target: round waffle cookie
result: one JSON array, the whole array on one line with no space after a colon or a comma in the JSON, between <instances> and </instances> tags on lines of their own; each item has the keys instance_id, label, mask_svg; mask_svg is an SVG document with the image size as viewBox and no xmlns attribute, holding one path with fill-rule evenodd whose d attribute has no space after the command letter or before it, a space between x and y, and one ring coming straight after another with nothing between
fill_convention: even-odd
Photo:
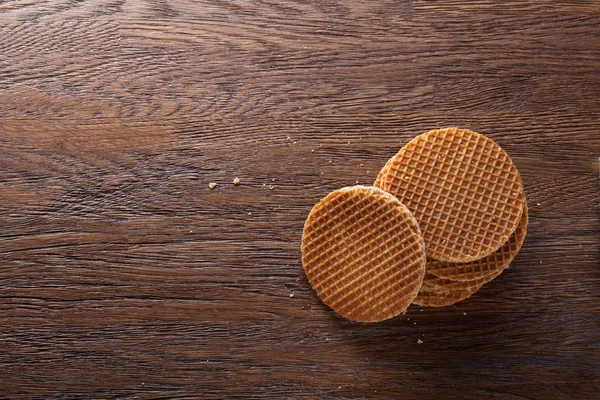
<instances>
[{"instance_id":1,"label":"round waffle cookie","mask_svg":"<svg viewBox=\"0 0 600 400\"><path fill-rule=\"evenodd\" d=\"M527 206L525 205L521 219L515 231L510 237L507 242L492 254L480 259L471 262L461 263L451 263L428 259L427 262L427 272L441 278L450 279L456 281L470 281L478 279L482 279L507 268L521 248L526 235L528 222L528 215Z\"/></svg>"},{"instance_id":2,"label":"round waffle cookie","mask_svg":"<svg viewBox=\"0 0 600 400\"><path fill-rule=\"evenodd\" d=\"M440 307L449 306L470 297L480 289L482 285L465 289L447 290L431 289L425 286L420 290L417 296L413 301L413 304L425 307Z\"/></svg>"},{"instance_id":3,"label":"round waffle cookie","mask_svg":"<svg viewBox=\"0 0 600 400\"><path fill-rule=\"evenodd\" d=\"M412 304L428 307L440 307L452 305L469 297L475 293L487 282L500 275L501 271L485 279L469 281L455 281L439 278L427 272L426 272L423 284L417 296Z\"/></svg>"},{"instance_id":4,"label":"round waffle cookie","mask_svg":"<svg viewBox=\"0 0 600 400\"><path fill-rule=\"evenodd\" d=\"M487 276L469 281L458 281L440 278L426 271L426 274L423 283L423 287L427 290L452 291L469 290L478 287L480 287L484 284L489 282L499 276L503 271L502 269Z\"/></svg>"},{"instance_id":5,"label":"round waffle cookie","mask_svg":"<svg viewBox=\"0 0 600 400\"><path fill-rule=\"evenodd\" d=\"M426 260L424 246L419 227L409 210L390 194L374 187L354 186L334 191L314 206L305 223L302 238L302 264L309 282L323 302L345 318L360 322L377 322L396 316L405 310L416 296L424 277Z\"/></svg>"},{"instance_id":6,"label":"round waffle cookie","mask_svg":"<svg viewBox=\"0 0 600 400\"><path fill-rule=\"evenodd\" d=\"M427 132L413 139L396 154L381 171L376 181L376 186L394 195L409 208L419 223L424 238L427 254L430 258L452 262L468 262L487 256L504 244L516 228L521 217L524 203L524 194L521 179L516 168L509 157L496 143L482 135L465 129L449 128Z\"/></svg>"}]
</instances>

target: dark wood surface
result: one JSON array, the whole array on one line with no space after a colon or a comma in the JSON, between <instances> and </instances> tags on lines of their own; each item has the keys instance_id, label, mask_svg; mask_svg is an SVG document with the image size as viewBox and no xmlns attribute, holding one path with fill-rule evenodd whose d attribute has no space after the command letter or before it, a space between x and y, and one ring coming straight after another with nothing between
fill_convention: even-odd
<instances>
[{"instance_id":1,"label":"dark wood surface","mask_svg":"<svg viewBox=\"0 0 600 400\"><path fill-rule=\"evenodd\" d=\"M14 0L0 2L0 398L211 398L600 399L600 229L598 161L600 154L600 2L596 1L364 1L119 1L105 0L71 1ZM303 223L313 204L332 190L347 185L372 183L383 164L410 138L434 127L463 126L491 136L510 154L522 174L530 208L530 229L523 248L508 271L468 300L446 309L410 308L406 315L374 326L342 320L318 300L303 275L299 249Z\"/></svg>"}]
</instances>

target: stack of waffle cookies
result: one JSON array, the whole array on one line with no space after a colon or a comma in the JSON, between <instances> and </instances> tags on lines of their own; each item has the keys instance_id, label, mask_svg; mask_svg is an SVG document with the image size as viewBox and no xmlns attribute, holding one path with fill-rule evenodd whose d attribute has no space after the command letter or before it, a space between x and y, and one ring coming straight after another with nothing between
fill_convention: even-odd
<instances>
[{"instance_id":1,"label":"stack of waffle cookies","mask_svg":"<svg viewBox=\"0 0 600 400\"><path fill-rule=\"evenodd\" d=\"M302 263L309 282L323 302L345 318L360 322L375 322L391 318L405 311L411 304L434 307L447 306L468 298L506 269L522 246L528 223L526 200L520 175L508 155L492 139L465 129L450 128L430 131L414 138L389 160L380 172L373 186L355 186L335 190L314 206L305 223L302 239Z\"/></svg>"}]
</instances>

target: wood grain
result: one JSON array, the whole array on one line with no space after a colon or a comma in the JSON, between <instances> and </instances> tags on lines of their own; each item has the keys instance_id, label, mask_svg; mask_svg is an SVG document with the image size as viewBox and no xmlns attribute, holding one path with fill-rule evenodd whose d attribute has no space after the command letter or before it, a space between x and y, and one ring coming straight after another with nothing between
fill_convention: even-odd
<instances>
[{"instance_id":1,"label":"wood grain","mask_svg":"<svg viewBox=\"0 0 600 400\"><path fill-rule=\"evenodd\" d=\"M600 155L600 6L597 1L434 2L228 1L13 0L0 3L0 398L331 398L600 399L600 187L598 162ZM303 275L299 254L302 225L313 204L330 191L346 185L371 184L387 159L412 137L433 127L460 126L489 135L509 153L522 175L530 208L530 229L521 252L507 271L468 300L446 309L411 308L406 315L374 326L343 321L317 299Z\"/></svg>"}]
</instances>

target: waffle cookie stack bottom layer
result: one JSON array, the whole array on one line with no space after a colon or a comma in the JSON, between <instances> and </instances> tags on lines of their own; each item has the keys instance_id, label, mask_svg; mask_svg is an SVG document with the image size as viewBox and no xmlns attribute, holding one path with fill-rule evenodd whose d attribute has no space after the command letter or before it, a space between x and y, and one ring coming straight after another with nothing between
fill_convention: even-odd
<instances>
[{"instance_id":1,"label":"waffle cookie stack bottom layer","mask_svg":"<svg viewBox=\"0 0 600 400\"><path fill-rule=\"evenodd\" d=\"M438 307L451 305L469 297L485 284L500 275L509 265L521 247L526 234L528 219L526 202L520 175L507 154L492 140L469 130L450 128L430 131L413 139L385 164L372 187L359 186L341 189L330 194L313 208L305 224L302 240L302 261L309 282L324 302L341 315L355 321L372 322L390 318L404 310L411 303L422 306Z\"/></svg>"}]
</instances>

